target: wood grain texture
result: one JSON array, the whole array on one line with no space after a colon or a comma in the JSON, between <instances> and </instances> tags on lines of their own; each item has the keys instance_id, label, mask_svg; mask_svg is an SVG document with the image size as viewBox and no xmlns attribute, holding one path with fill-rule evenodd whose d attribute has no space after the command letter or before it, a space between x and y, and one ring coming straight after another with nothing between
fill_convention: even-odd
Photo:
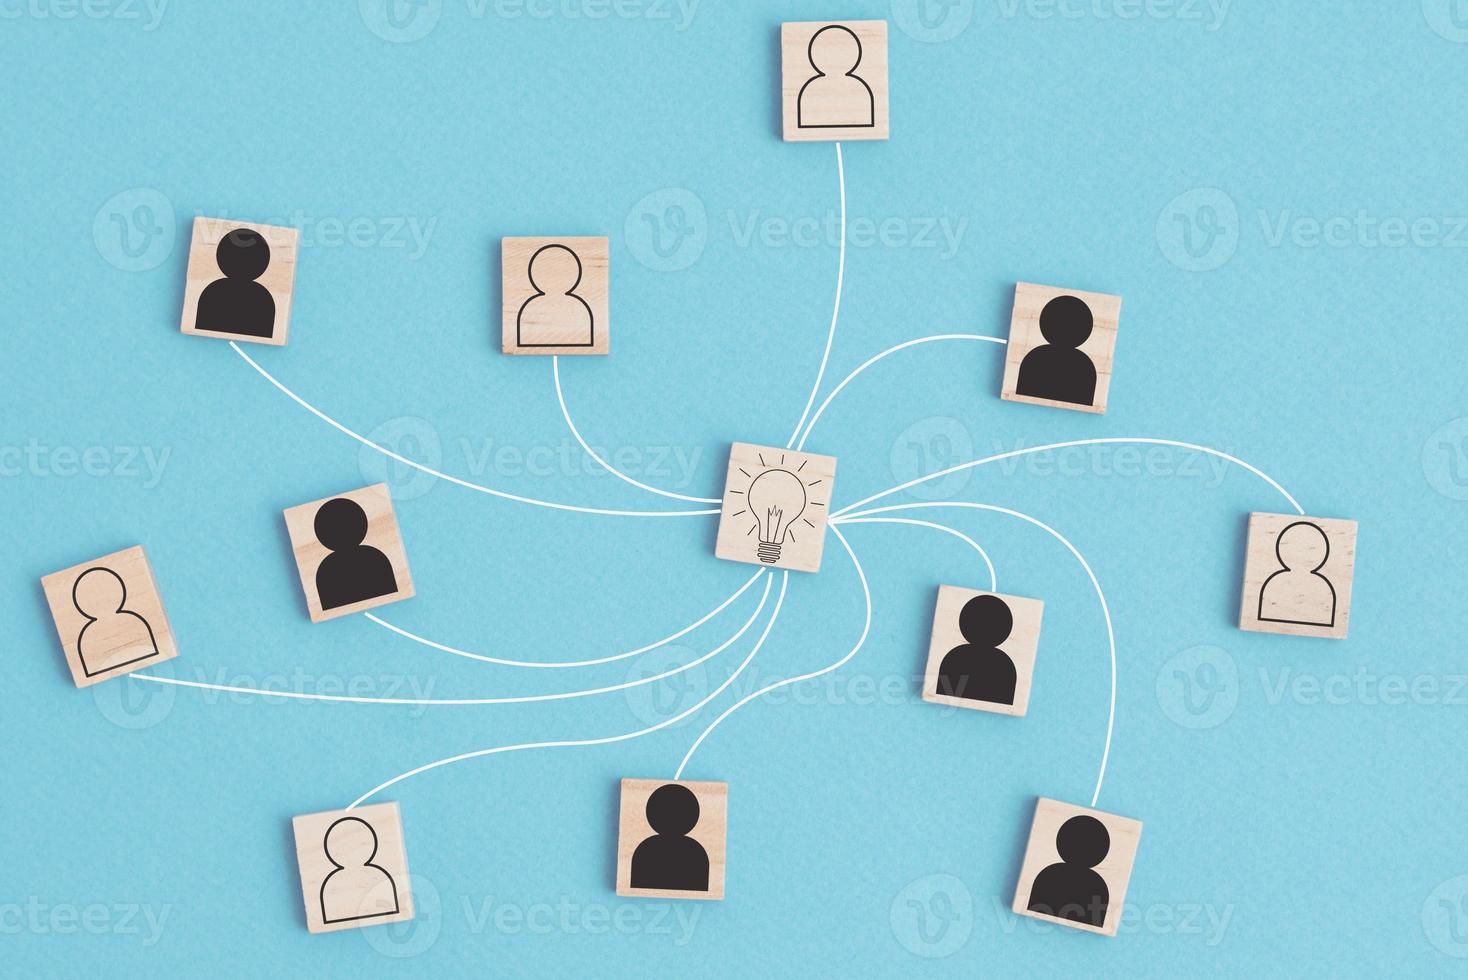
<instances>
[{"instance_id":1,"label":"wood grain texture","mask_svg":"<svg viewBox=\"0 0 1468 980\"><path fill-rule=\"evenodd\" d=\"M820 570L838 460L831 457L736 442L731 449L715 551L720 559L812 573ZM770 505L784 502L787 506L777 519L770 516ZM801 508L797 517L789 512L796 507Z\"/></svg>"},{"instance_id":2,"label":"wood grain texture","mask_svg":"<svg viewBox=\"0 0 1468 980\"><path fill-rule=\"evenodd\" d=\"M728 785L724 782L623 779L621 785L616 878L616 893L620 896L654 897L678 899L721 900L725 894ZM657 835L647 819L647 804L654 791L666 785L680 785L691 791L698 803L698 823L685 835L700 844L708 859L708 892L665 889L635 888L631 885L633 856L640 844Z\"/></svg>"},{"instance_id":3,"label":"wood grain texture","mask_svg":"<svg viewBox=\"0 0 1468 980\"><path fill-rule=\"evenodd\" d=\"M1013 913L1101 935L1114 936L1119 925L1142 830L1142 822L1100 811L1041 797L1037 803L1012 908ZM1092 867L1105 883L1109 895L1101 927L1031 910L1029 906L1035 880L1045 869L1063 862L1056 846L1057 836L1065 823L1076 816L1090 816L1101 822L1109 835L1109 846L1104 857Z\"/></svg>"},{"instance_id":4,"label":"wood grain texture","mask_svg":"<svg viewBox=\"0 0 1468 980\"><path fill-rule=\"evenodd\" d=\"M834 22L791 22L781 25L783 138L787 141L838 141L885 140L889 138L888 32L885 20Z\"/></svg>"},{"instance_id":5,"label":"wood grain texture","mask_svg":"<svg viewBox=\"0 0 1468 980\"><path fill-rule=\"evenodd\" d=\"M179 654L160 593L142 546L134 546L43 577L41 582L67 663L77 687L84 687L172 659Z\"/></svg>"},{"instance_id":6,"label":"wood grain texture","mask_svg":"<svg viewBox=\"0 0 1468 980\"><path fill-rule=\"evenodd\" d=\"M184 334L285 347L288 338L296 268L299 251L299 230L292 228L196 216L193 224L183 301L181 329ZM198 317L200 299L208 287L228 278L220 268L217 256L220 242L235 229L248 229L263 238L269 249L269 263L264 272L252 279L268 292L274 303L274 318L270 336L263 336L210 329L200 329Z\"/></svg>"},{"instance_id":7,"label":"wood grain texture","mask_svg":"<svg viewBox=\"0 0 1468 980\"><path fill-rule=\"evenodd\" d=\"M307 928L312 933L323 933L413 920L414 905L399 808L395 801L350 809L297 816L292 822Z\"/></svg>"},{"instance_id":8,"label":"wood grain texture","mask_svg":"<svg viewBox=\"0 0 1468 980\"><path fill-rule=\"evenodd\" d=\"M603 237L519 237L502 239L502 352L511 355L606 355L609 351L609 240Z\"/></svg>"},{"instance_id":9,"label":"wood grain texture","mask_svg":"<svg viewBox=\"0 0 1468 980\"><path fill-rule=\"evenodd\" d=\"M409 598L416 594L399 528L394 513L390 492L386 484L378 484L285 509L284 516L291 545L312 622L316 623L352 614ZM391 566L397 588L390 593L324 610L318 587L318 572L324 560L334 553L316 537L315 519L323 504L341 498L354 501L366 515L367 529L361 544L383 553Z\"/></svg>"},{"instance_id":10,"label":"wood grain texture","mask_svg":"<svg viewBox=\"0 0 1468 980\"><path fill-rule=\"evenodd\" d=\"M1024 283L1019 283L1016 288L1006 355L1001 395L1005 400L1067 409L1103 415L1108 405L1122 300L1119 296ZM1089 405L1019 394L1020 370L1027 356L1038 348L1047 346L1040 322L1042 312L1049 302L1061 296L1071 296L1082 300L1091 309L1093 324L1089 337L1077 348L1092 362L1096 375L1094 398Z\"/></svg>"},{"instance_id":11,"label":"wood grain texture","mask_svg":"<svg viewBox=\"0 0 1468 980\"><path fill-rule=\"evenodd\" d=\"M1044 604L1041 600L944 585L938 591L922 695L923 700L931 703L1014 716L1024 716L1027 712L1037 655ZM998 647L1013 662L1015 674L1014 701L1010 704L964 697L961 690L946 695L939 683L942 664L949 653L969 643L960 630L960 615L970 600L981 596L993 596L1003 601L1012 615L1012 626L1006 634L996 637Z\"/></svg>"},{"instance_id":12,"label":"wood grain texture","mask_svg":"<svg viewBox=\"0 0 1468 980\"><path fill-rule=\"evenodd\" d=\"M1356 553L1357 521L1254 512L1249 522L1239 624L1242 630L1297 636L1342 639L1348 637Z\"/></svg>"}]
</instances>

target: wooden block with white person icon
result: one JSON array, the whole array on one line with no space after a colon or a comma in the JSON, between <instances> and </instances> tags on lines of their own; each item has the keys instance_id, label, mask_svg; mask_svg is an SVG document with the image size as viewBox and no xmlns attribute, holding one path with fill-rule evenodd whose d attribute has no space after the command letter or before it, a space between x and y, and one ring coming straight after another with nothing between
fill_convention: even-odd
<instances>
[{"instance_id":1,"label":"wooden block with white person icon","mask_svg":"<svg viewBox=\"0 0 1468 980\"><path fill-rule=\"evenodd\" d=\"M178 652L160 593L143 548L137 545L43 577L41 582L75 686L84 687L172 659Z\"/></svg>"},{"instance_id":2,"label":"wooden block with white person icon","mask_svg":"<svg viewBox=\"0 0 1468 980\"><path fill-rule=\"evenodd\" d=\"M1039 600L943 585L938 590L922 695L926 702L1014 716L1025 716L1029 700L1044 604Z\"/></svg>"},{"instance_id":3,"label":"wooden block with white person icon","mask_svg":"<svg viewBox=\"0 0 1468 980\"><path fill-rule=\"evenodd\" d=\"M609 351L609 240L604 237L507 237L502 240L502 353L513 355L606 355Z\"/></svg>"},{"instance_id":4,"label":"wooden block with white person icon","mask_svg":"<svg viewBox=\"0 0 1468 980\"><path fill-rule=\"evenodd\" d=\"M1356 553L1357 521L1261 513L1250 515L1239 628L1249 631L1344 640L1348 636Z\"/></svg>"},{"instance_id":5,"label":"wooden block with white person icon","mask_svg":"<svg viewBox=\"0 0 1468 980\"><path fill-rule=\"evenodd\" d=\"M781 28L783 136L786 141L838 141L887 140L889 136L888 36L886 20L833 22L785 22Z\"/></svg>"},{"instance_id":6,"label":"wooden block with white person icon","mask_svg":"<svg viewBox=\"0 0 1468 980\"><path fill-rule=\"evenodd\" d=\"M1012 908L1014 913L1102 935L1114 936L1118 928L1142 830L1140 821L1040 797L1037 803Z\"/></svg>"},{"instance_id":7,"label":"wooden block with white person icon","mask_svg":"<svg viewBox=\"0 0 1468 980\"><path fill-rule=\"evenodd\" d=\"M413 920L413 899L398 804L394 802L298 816L292 821L307 927L312 934Z\"/></svg>"}]
</instances>

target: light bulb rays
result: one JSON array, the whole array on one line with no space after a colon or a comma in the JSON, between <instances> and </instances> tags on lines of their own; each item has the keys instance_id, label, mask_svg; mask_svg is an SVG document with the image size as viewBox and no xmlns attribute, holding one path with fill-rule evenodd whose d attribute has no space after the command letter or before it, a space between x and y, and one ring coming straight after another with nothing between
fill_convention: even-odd
<instances>
[{"instance_id":1,"label":"light bulb rays","mask_svg":"<svg viewBox=\"0 0 1468 980\"><path fill-rule=\"evenodd\" d=\"M737 471L743 477L742 486L731 486L727 492L731 504L737 507L729 516L747 525L745 537L756 537L756 554L762 564L778 563L785 543L796 541L806 528L816 529L817 525L807 516L810 509L827 507L827 501L812 499L812 495L822 493L823 478L805 479L801 474L809 460L802 459L794 467L787 463L787 456L781 453L777 462L759 453L759 468L738 467Z\"/></svg>"}]
</instances>

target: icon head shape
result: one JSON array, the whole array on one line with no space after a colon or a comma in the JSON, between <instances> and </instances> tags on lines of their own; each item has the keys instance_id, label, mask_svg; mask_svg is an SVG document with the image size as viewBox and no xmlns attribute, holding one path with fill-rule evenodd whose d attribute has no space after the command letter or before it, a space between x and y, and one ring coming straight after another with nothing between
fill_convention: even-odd
<instances>
[{"instance_id":1,"label":"icon head shape","mask_svg":"<svg viewBox=\"0 0 1468 980\"><path fill-rule=\"evenodd\" d=\"M668 784L658 788L647 798L646 815L648 823L657 834L682 837L697 825L700 813L699 803L693 792L684 785Z\"/></svg>"},{"instance_id":2,"label":"icon head shape","mask_svg":"<svg viewBox=\"0 0 1468 980\"><path fill-rule=\"evenodd\" d=\"M346 817L334 822L326 833L323 843L325 855L337 868L360 867L368 865L375 856L378 848L378 838L372 826L360 818Z\"/></svg>"},{"instance_id":3,"label":"icon head shape","mask_svg":"<svg viewBox=\"0 0 1468 980\"><path fill-rule=\"evenodd\" d=\"M368 530L368 519L363 509L355 501L345 498L336 498L328 501L319 508L314 519L314 531L318 540L332 552L359 546L365 538Z\"/></svg>"},{"instance_id":4,"label":"icon head shape","mask_svg":"<svg viewBox=\"0 0 1468 980\"><path fill-rule=\"evenodd\" d=\"M1041 332L1048 344L1064 348L1077 348L1088 339L1093 329L1094 320L1092 312L1087 304L1077 296L1063 295L1050 300L1041 311L1039 323Z\"/></svg>"},{"instance_id":5,"label":"icon head shape","mask_svg":"<svg viewBox=\"0 0 1468 980\"><path fill-rule=\"evenodd\" d=\"M1297 522L1285 528L1276 540L1276 555L1282 567L1291 571L1304 572L1317 572L1326 565L1329 555L1329 541L1322 529L1316 525L1308 522Z\"/></svg>"},{"instance_id":6,"label":"icon head shape","mask_svg":"<svg viewBox=\"0 0 1468 980\"><path fill-rule=\"evenodd\" d=\"M73 600L75 608L91 620L123 611L126 595L125 584L119 575L110 569L99 567L89 569L76 579L73 588Z\"/></svg>"},{"instance_id":7,"label":"icon head shape","mask_svg":"<svg viewBox=\"0 0 1468 980\"><path fill-rule=\"evenodd\" d=\"M841 25L831 25L821 28L811 39L808 52L810 64L820 75L829 76L852 75L860 64L862 57L862 48L859 38L851 29Z\"/></svg>"},{"instance_id":8,"label":"icon head shape","mask_svg":"<svg viewBox=\"0 0 1468 980\"><path fill-rule=\"evenodd\" d=\"M1013 614L1009 607L1002 599L992 595L980 595L969 600L961 610L959 618L960 632L967 642L974 645L997 646L1009 638L1013 627Z\"/></svg>"},{"instance_id":9,"label":"icon head shape","mask_svg":"<svg viewBox=\"0 0 1468 980\"><path fill-rule=\"evenodd\" d=\"M268 268L271 255L269 246L264 237L249 228L236 228L225 235L216 249L216 262L221 272L229 279L255 280Z\"/></svg>"},{"instance_id":10,"label":"icon head shape","mask_svg":"<svg viewBox=\"0 0 1468 980\"><path fill-rule=\"evenodd\" d=\"M527 273L531 284L539 294L568 295L576 289L582 278L582 265L578 255L571 249L563 245L555 244L542 247L531 258Z\"/></svg>"},{"instance_id":11,"label":"icon head shape","mask_svg":"<svg viewBox=\"0 0 1468 980\"><path fill-rule=\"evenodd\" d=\"M1093 868L1108 855L1110 844L1109 833L1103 823L1090 815L1078 815L1067 820L1058 831L1056 841L1057 852L1064 864Z\"/></svg>"}]
</instances>

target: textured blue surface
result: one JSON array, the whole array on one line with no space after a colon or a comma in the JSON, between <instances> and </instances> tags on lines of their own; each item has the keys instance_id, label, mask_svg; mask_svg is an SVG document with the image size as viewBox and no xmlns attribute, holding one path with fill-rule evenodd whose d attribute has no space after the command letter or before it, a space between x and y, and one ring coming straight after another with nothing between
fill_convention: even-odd
<instances>
[{"instance_id":1,"label":"textured blue surface","mask_svg":"<svg viewBox=\"0 0 1468 980\"><path fill-rule=\"evenodd\" d=\"M1001 0L977 4L845 3L428 0L388 12L377 4L18 2L0 4L6 204L0 244L7 284L0 414L7 649L0 950L12 975L378 975L402 956L423 975L1106 975L1446 973L1468 954L1463 573L1467 416L1462 376L1468 181L1462 164L1468 13L1448 0L1320 4ZM1036 927L1007 913L1035 796L1089 803L1105 739L1110 683L1104 624L1091 586L1070 553L1036 528L1003 515L933 510L990 550L1001 590L1047 601L1031 713L1021 720L934 708L915 699L936 584L987 584L973 552L923 527L848 527L874 596L871 638L842 672L736 714L702 745L687 774L731 784L728 900L704 905L621 900L612 893L617 779L672 774L689 743L738 694L843 657L862 630L862 588L834 536L819 576L792 576L783 613L747 674L698 716L637 741L468 760L396 785L420 908L416 926L310 937L303 924L288 818L344 805L400 771L479 747L632 732L699 699L747 654L752 634L678 684L537 705L402 707L285 701L117 681L79 692L66 674L38 585L40 575L136 542L147 546L181 649L173 676L210 683L380 697L500 697L614 685L710 651L753 612L754 592L672 648L595 669L533 672L480 664L413 644L360 617L311 626L286 544L281 508L384 478L391 482L419 594L382 618L446 644L525 661L597 658L658 640L717 606L751 571L713 558L713 519L636 520L560 513L495 499L391 465L291 403L222 343L177 332L189 220L199 212L303 227L290 346L248 353L328 415L462 478L528 496L617 509L680 508L587 466L560 416L548 361L498 354L498 239L505 234L606 234L612 241L614 355L562 364L566 401L585 437L644 482L696 496L718 495L729 441L783 444L806 402L827 336L837 268L835 148L778 139L777 23L822 17L891 19L892 141L844 146L850 223L844 304L824 389L879 350L928 333L1004 334L1017 279L1124 295L1112 408L1101 418L1000 402L1000 346L934 343L894 355L851 383L819 423L808 448L840 457L836 503L848 503L949 462L1048 442L1137 435L1202 443L1243 457L1281 482L1312 513L1361 521L1352 636L1344 644L1244 634L1234 628L1246 513L1288 505L1256 476L1195 453L1110 447L989 465L893 500L983 500L1035 515L1070 538L1106 588L1117 636L1116 731L1099 806L1145 822L1123 933L1113 940Z\"/></svg>"}]
</instances>

